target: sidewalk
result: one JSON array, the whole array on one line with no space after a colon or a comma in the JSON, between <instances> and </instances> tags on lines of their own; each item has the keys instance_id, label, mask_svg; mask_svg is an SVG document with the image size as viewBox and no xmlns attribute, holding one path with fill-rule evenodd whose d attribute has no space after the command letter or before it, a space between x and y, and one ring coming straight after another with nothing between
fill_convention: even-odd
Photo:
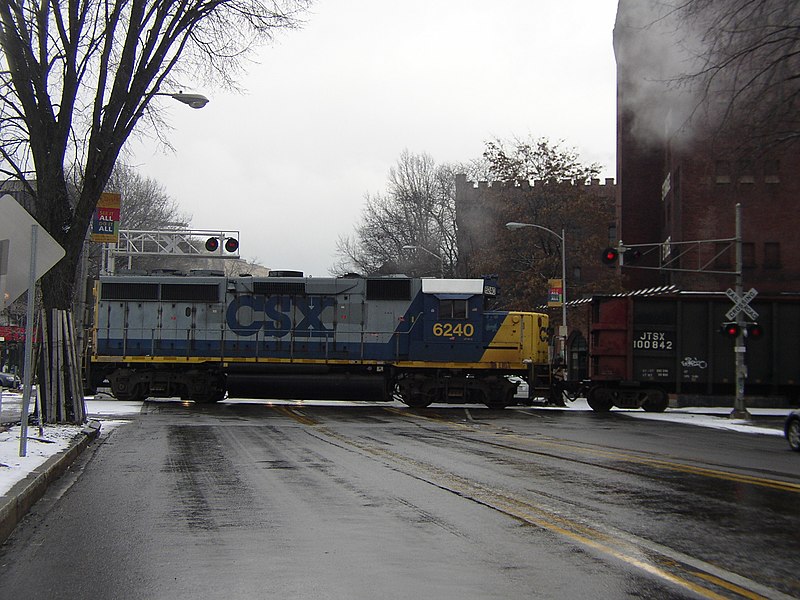
<instances>
[{"instance_id":1,"label":"sidewalk","mask_svg":"<svg viewBox=\"0 0 800 600\"><path fill-rule=\"evenodd\" d=\"M100 435L101 429L108 430L125 422L125 416L137 413L141 410L142 402L121 402L114 400L86 400L87 412L91 420L84 426L72 425L44 425L42 437L36 424L29 426L26 457L19 457L20 435L19 421L22 401L22 395L4 392L2 398L3 402L0 413L0 544L8 537L18 523L47 489L50 483L63 474L86 447ZM8 425L12 418L15 424Z\"/></svg>"}]
</instances>

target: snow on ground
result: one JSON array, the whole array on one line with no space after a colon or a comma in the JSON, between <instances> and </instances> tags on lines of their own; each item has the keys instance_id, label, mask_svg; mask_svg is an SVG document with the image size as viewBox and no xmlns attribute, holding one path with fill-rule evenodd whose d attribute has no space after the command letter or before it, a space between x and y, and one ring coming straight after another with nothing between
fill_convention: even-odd
<instances>
[{"instance_id":1,"label":"snow on ground","mask_svg":"<svg viewBox=\"0 0 800 600\"><path fill-rule=\"evenodd\" d=\"M628 416L641 419L666 421L699 426L757 434L783 436L783 430L755 425L747 420L729 418L733 407L686 407L682 408L671 408L662 413L652 413L643 411L639 409L612 409L612 411L624 413ZM748 412L754 416L761 416L786 417L792 410L787 408L749 408ZM579 399L569 404L569 410L577 410L592 411L585 399Z\"/></svg>"},{"instance_id":2,"label":"snow on ground","mask_svg":"<svg viewBox=\"0 0 800 600\"><path fill-rule=\"evenodd\" d=\"M28 437L25 456L20 457L20 434L19 417L21 413L22 395L3 391L0 408L0 478L0 497L8 492L14 484L23 479L31 472L44 463L52 456L69 447L81 434L82 427L75 425L44 425L41 434L38 425L29 425L27 431ZM141 411L142 402L122 402L114 400L86 398L88 419L101 421L101 435L120 425L127 423L131 419L124 419ZM8 428L2 423L17 422Z\"/></svg>"},{"instance_id":3,"label":"snow on ground","mask_svg":"<svg viewBox=\"0 0 800 600\"><path fill-rule=\"evenodd\" d=\"M67 448L81 433L81 427L73 425L45 425L41 436L37 425L29 425L26 457L20 457L20 437L19 416L21 412L22 394L3 392L0 407L0 495L7 493L13 485L42 464L50 457ZM649 413L639 410L618 410L634 418L675 422L699 426L726 429L746 433L779 436L783 435L782 430L755 425L745 420L727 418L732 408L691 407L670 409L663 413ZM140 412L142 402L121 402L107 396L86 399L88 419L101 421L101 435L105 435L114 428L131 421L132 416ZM585 400L579 399L566 407L542 408L537 410L591 411ZM764 409L754 408L748 410L755 416L772 416L785 417L790 409ZM260 402L256 400L241 400L231 399L229 403ZM8 428L2 426L5 421L18 423Z\"/></svg>"}]
</instances>

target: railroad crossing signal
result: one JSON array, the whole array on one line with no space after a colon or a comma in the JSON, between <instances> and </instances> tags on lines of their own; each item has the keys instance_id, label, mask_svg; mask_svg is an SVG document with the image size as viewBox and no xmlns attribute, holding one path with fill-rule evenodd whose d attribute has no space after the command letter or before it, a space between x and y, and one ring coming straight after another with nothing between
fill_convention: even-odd
<instances>
[{"instance_id":1,"label":"railroad crossing signal","mask_svg":"<svg viewBox=\"0 0 800 600\"><path fill-rule=\"evenodd\" d=\"M757 291L753 288L741 296L729 287L726 291L726 295L734 302L734 306L725 314L726 318L731 321L735 320L740 313L744 312L751 320L756 321L759 315L749 304L757 295Z\"/></svg>"}]
</instances>

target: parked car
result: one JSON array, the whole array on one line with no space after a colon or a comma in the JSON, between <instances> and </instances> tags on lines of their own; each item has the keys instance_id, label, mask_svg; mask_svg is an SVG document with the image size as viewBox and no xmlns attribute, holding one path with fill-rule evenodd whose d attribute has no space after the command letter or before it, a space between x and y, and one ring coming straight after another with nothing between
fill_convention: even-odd
<instances>
[{"instance_id":1,"label":"parked car","mask_svg":"<svg viewBox=\"0 0 800 600\"><path fill-rule=\"evenodd\" d=\"M4 372L0 372L0 387L8 389L19 390L21 387L21 382L20 378L16 375L11 373Z\"/></svg>"},{"instance_id":2,"label":"parked car","mask_svg":"<svg viewBox=\"0 0 800 600\"><path fill-rule=\"evenodd\" d=\"M785 436L787 439L791 448L796 451L800 452L800 409L796 409L789 414L785 422L784 429Z\"/></svg>"}]
</instances>

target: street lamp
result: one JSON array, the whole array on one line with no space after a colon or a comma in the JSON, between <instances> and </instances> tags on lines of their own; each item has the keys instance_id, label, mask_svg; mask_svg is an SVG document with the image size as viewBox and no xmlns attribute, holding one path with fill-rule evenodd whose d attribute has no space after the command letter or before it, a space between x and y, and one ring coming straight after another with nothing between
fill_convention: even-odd
<instances>
[{"instance_id":1,"label":"street lamp","mask_svg":"<svg viewBox=\"0 0 800 600\"><path fill-rule=\"evenodd\" d=\"M208 98L200 94L179 92L175 93L169 93L155 92L153 96L167 96L186 104L192 108L197 109L203 108L209 101Z\"/></svg>"},{"instance_id":2,"label":"street lamp","mask_svg":"<svg viewBox=\"0 0 800 600\"><path fill-rule=\"evenodd\" d=\"M507 229L514 230L528 227L542 230L547 232L558 238L561 242L562 276L562 325L561 334L562 339L561 356L564 367L567 368L567 354L566 349L568 332L566 310L566 289L567 285L566 278L566 262L565 239L565 232L563 228L561 230L561 235L546 227L539 225L527 223L510 222L505 225Z\"/></svg>"},{"instance_id":3,"label":"street lamp","mask_svg":"<svg viewBox=\"0 0 800 600\"><path fill-rule=\"evenodd\" d=\"M440 255L433 252L423 246L417 245L406 245L401 248L407 250L415 249L423 251L430 255L436 257L440 262L440 268L441 278L444 279L444 258Z\"/></svg>"}]
</instances>

